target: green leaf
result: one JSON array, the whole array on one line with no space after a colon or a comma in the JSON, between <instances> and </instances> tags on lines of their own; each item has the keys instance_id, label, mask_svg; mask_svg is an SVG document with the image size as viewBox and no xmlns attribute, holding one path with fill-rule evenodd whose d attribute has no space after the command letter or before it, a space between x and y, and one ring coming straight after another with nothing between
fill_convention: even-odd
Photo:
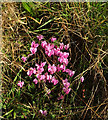
<instances>
[{"instance_id":1,"label":"green leaf","mask_svg":"<svg viewBox=\"0 0 108 120\"><path fill-rule=\"evenodd\" d=\"M11 110L5 114L4 113L3 117L9 114L13 111L13 109Z\"/></svg>"},{"instance_id":2,"label":"green leaf","mask_svg":"<svg viewBox=\"0 0 108 120\"><path fill-rule=\"evenodd\" d=\"M23 6L29 13L33 15L32 11L28 4L24 2L22 2Z\"/></svg>"},{"instance_id":3,"label":"green leaf","mask_svg":"<svg viewBox=\"0 0 108 120\"><path fill-rule=\"evenodd\" d=\"M23 114L21 117L22 118L24 118Z\"/></svg>"},{"instance_id":4,"label":"green leaf","mask_svg":"<svg viewBox=\"0 0 108 120\"><path fill-rule=\"evenodd\" d=\"M52 19L51 19L48 21L44 23L44 24L37 28L38 29L42 28L43 27L49 23L56 19L56 17Z\"/></svg>"},{"instance_id":5,"label":"green leaf","mask_svg":"<svg viewBox=\"0 0 108 120\"><path fill-rule=\"evenodd\" d=\"M14 112L14 119L16 119L16 112Z\"/></svg>"}]
</instances>

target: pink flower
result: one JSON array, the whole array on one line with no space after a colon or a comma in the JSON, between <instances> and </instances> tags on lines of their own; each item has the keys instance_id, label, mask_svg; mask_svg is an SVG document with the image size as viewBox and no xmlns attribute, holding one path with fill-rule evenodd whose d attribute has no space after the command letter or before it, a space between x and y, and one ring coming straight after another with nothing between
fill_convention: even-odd
<instances>
[{"instance_id":1,"label":"pink flower","mask_svg":"<svg viewBox=\"0 0 108 120\"><path fill-rule=\"evenodd\" d=\"M65 65L64 65L59 66L58 64L57 68L58 72L61 70L63 70L64 73L66 68Z\"/></svg>"},{"instance_id":2,"label":"pink flower","mask_svg":"<svg viewBox=\"0 0 108 120\"><path fill-rule=\"evenodd\" d=\"M67 82L62 84L65 86L63 87L67 88L71 85L69 84L71 83Z\"/></svg>"},{"instance_id":3,"label":"pink flower","mask_svg":"<svg viewBox=\"0 0 108 120\"><path fill-rule=\"evenodd\" d=\"M49 63L48 68L48 72L50 72L50 74L54 74L57 70L56 66L53 64L52 67Z\"/></svg>"},{"instance_id":4,"label":"pink flower","mask_svg":"<svg viewBox=\"0 0 108 120\"><path fill-rule=\"evenodd\" d=\"M24 81L21 82L20 80L17 85L18 85L21 89L24 84Z\"/></svg>"},{"instance_id":5,"label":"pink flower","mask_svg":"<svg viewBox=\"0 0 108 120\"><path fill-rule=\"evenodd\" d=\"M52 43L53 42L57 39L53 37L51 39Z\"/></svg>"},{"instance_id":6,"label":"pink flower","mask_svg":"<svg viewBox=\"0 0 108 120\"><path fill-rule=\"evenodd\" d=\"M50 57L52 56L50 55L54 55L54 50L53 49L48 51L46 49L45 53Z\"/></svg>"},{"instance_id":7,"label":"pink flower","mask_svg":"<svg viewBox=\"0 0 108 120\"><path fill-rule=\"evenodd\" d=\"M45 66L46 62L42 62L44 63L41 62L41 64L42 65L40 65L36 63L35 66L37 66L37 73L40 74L44 71L44 68L43 67Z\"/></svg>"},{"instance_id":8,"label":"pink flower","mask_svg":"<svg viewBox=\"0 0 108 120\"><path fill-rule=\"evenodd\" d=\"M58 57L58 61L61 63L63 63L64 59L63 57Z\"/></svg>"},{"instance_id":9,"label":"pink flower","mask_svg":"<svg viewBox=\"0 0 108 120\"><path fill-rule=\"evenodd\" d=\"M61 64L60 69L63 70L64 73L66 68L65 66L66 65L62 65Z\"/></svg>"},{"instance_id":10,"label":"pink flower","mask_svg":"<svg viewBox=\"0 0 108 120\"><path fill-rule=\"evenodd\" d=\"M30 76L34 73L33 72L32 70L28 70L27 75Z\"/></svg>"},{"instance_id":11,"label":"pink flower","mask_svg":"<svg viewBox=\"0 0 108 120\"><path fill-rule=\"evenodd\" d=\"M47 45L47 42L46 41L42 41L41 44L41 45L44 49Z\"/></svg>"},{"instance_id":12,"label":"pink flower","mask_svg":"<svg viewBox=\"0 0 108 120\"><path fill-rule=\"evenodd\" d=\"M70 94L69 93L71 90L71 88L70 88L66 90L66 94Z\"/></svg>"},{"instance_id":13,"label":"pink flower","mask_svg":"<svg viewBox=\"0 0 108 120\"><path fill-rule=\"evenodd\" d=\"M69 44L65 45L64 44L64 49L67 50L68 50L69 46Z\"/></svg>"},{"instance_id":14,"label":"pink flower","mask_svg":"<svg viewBox=\"0 0 108 120\"><path fill-rule=\"evenodd\" d=\"M60 52L59 50L58 54L61 58L63 56L63 52Z\"/></svg>"},{"instance_id":15,"label":"pink flower","mask_svg":"<svg viewBox=\"0 0 108 120\"><path fill-rule=\"evenodd\" d=\"M36 48L40 45L37 43L36 45L34 40L31 45L31 47Z\"/></svg>"},{"instance_id":16,"label":"pink flower","mask_svg":"<svg viewBox=\"0 0 108 120\"><path fill-rule=\"evenodd\" d=\"M67 77L66 79L62 81L65 88L68 88L70 86L70 82L69 84Z\"/></svg>"},{"instance_id":17,"label":"pink flower","mask_svg":"<svg viewBox=\"0 0 108 120\"><path fill-rule=\"evenodd\" d=\"M21 59L23 60L24 63L27 59L28 58L23 56Z\"/></svg>"},{"instance_id":18,"label":"pink flower","mask_svg":"<svg viewBox=\"0 0 108 120\"><path fill-rule=\"evenodd\" d=\"M38 41L40 41L44 38L43 35L40 35L36 37L40 40Z\"/></svg>"},{"instance_id":19,"label":"pink flower","mask_svg":"<svg viewBox=\"0 0 108 120\"><path fill-rule=\"evenodd\" d=\"M71 78L75 73L76 72L69 69L66 69L66 71L69 75Z\"/></svg>"},{"instance_id":20,"label":"pink flower","mask_svg":"<svg viewBox=\"0 0 108 120\"><path fill-rule=\"evenodd\" d=\"M41 62L41 65L39 66L44 67L46 64L46 62Z\"/></svg>"},{"instance_id":21,"label":"pink flower","mask_svg":"<svg viewBox=\"0 0 108 120\"><path fill-rule=\"evenodd\" d=\"M38 83L38 80L36 78L32 81L36 84Z\"/></svg>"},{"instance_id":22,"label":"pink flower","mask_svg":"<svg viewBox=\"0 0 108 120\"><path fill-rule=\"evenodd\" d=\"M64 96L62 94L61 96L57 98L59 100L64 98Z\"/></svg>"},{"instance_id":23,"label":"pink flower","mask_svg":"<svg viewBox=\"0 0 108 120\"><path fill-rule=\"evenodd\" d=\"M40 74L36 74L36 76L39 80L40 78Z\"/></svg>"},{"instance_id":24,"label":"pink flower","mask_svg":"<svg viewBox=\"0 0 108 120\"><path fill-rule=\"evenodd\" d=\"M47 111L45 110L46 111L40 110L39 111L40 113L45 116L47 115Z\"/></svg>"},{"instance_id":25,"label":"pink flower","mask_svg":"<svg viewBox=\"0 0 108 120\"><path fill-rule=\"evenodd\" d=\"M44 80L45 79L45 75L41 75L40 78L40 80Z\"/></svg>"},{"instance_id":26,"label":"pink flower","mask_svg":"<svg viewBox=\"0 0 108 120\"><path fill-rule=\"evenodd\" d=\"M52 54L53 56L54 54L54 44L52 44L48 43L45 47L45 54L47 54L50 58Z\"/></svg>"},{"instance_id":27,"label":"pink flower","mask_svg":"<svg viewBox=\"0 0 108 120\"><path fill-rule=\"evenodd\" d=\"M51 92L51 90L49 88L47 91L48 96Z\"/></svg>"},{"instance_id":28,"label":"pink flower","mask_svg":"<svg viewBox=\"0 0 108 120\"><path fill-rule=\"evenodd\" d=\"M64 44L65 43L60 43L60 49L63 50Z\"/></svg>"},{"instance_id":29,"label":"pink flower","mask_svg":"<svg viewBox=\"0 0 108 120\"><path fill-rule=\"evenodd\" d=\"M37 50L37 48L31 47L30 50L32 54L35 54Z\"/></svg>"},{"instance_id":30,"label":"pink flower","mask_svg":"<svg viewBox=\"0 0 108 120\"><path fill-rule=\"evenodd\" d=\"M54 48L54 54L58 56L59 56L60 52L60 48L56 48L58 49Z\"/></svg>"},{"instance_id":31,"label":"pink flower","mask_svg":"<svg viewBox=\"0 0 108 120\"><path fill-rule=\"evenodd\" d=\"M63 91L67 94L69 94L69 93L71 90L71 88L67 88L63 87Z\"/></svg>"},{"instance_id":32,"label":"pink flower","mask_svg":"<svg viewBox=\"0 0 108 120\"><path fill-rule=\"evenodd\" d=\"M30 76L34 73L35 75L36 73L36 68L32 68L32 67L28 70L27 75Z\"/></svg>"},{"instance_id":33,"label":"pink flower","mask_svg":"<svg viewBox=\"0 0 108 120\"><path fill-rule=\"evenodd\" d=\"M83 76L80 78L81 82L85 81L84 80L84 77Z\"/></svg>"},{"instance_id":34,"label":"pink flower","mask_svg":"<svg viewBox=\"0 0 108 120\"><path fill-rule=\"evenodd\" d=\"M54 44L51 44L49 42L45 48L45 50L49 51L50 50L54 48Z\"/></svg>"},{"instance_id":35,"label":"pink flower","mask_svg":"<svg viewBox=\"0 0 108 120\"><path fill-rule=\"evenodd\" d=\"M47 73L46 78L49 82L51 82L52 76L53 75L48 75Z\"/></svg>"},{"instance_id":36,"label":"pink flower","mask_svg":"<svg viewBox=\"0 0 108 120\"><path fill-rule=\"evenodd\" d=\"M75 71L69 71L68 73L71 78L75 73Z\"/></svg>"},{"instance_id":37,"label":"pink flower","mask_svg":"<svg viewBox=\"0 0 108 120\"><path fill-rule=\"evenodd\" d=\"M36 68L32 68L33 73L36 74Z\"/></svg>"},{"instance_id":38,"label":"pink flower","mask_svg":"<svg viewBox=\"0 0 108 120\"><path fill-rule=\"evenodd\" d=\"M65 52L61 55L65 58L68 58L69 54L70 53Z\"/></svg>"},{"instance_id":39,"label":"pink flower","mask_svg":"<svg viewBox=\"0 0 108 120\"><path fill-rule=\"evenodd\" d=\"M65 58L64 57L63 62L65 65L68 65L68 60L69 59Z\"/></svg>"},{"instance_id":40,"label":"pink flower","mask_svg":"<svg viewBox=\"0 0 108 120\"><path fill-rule=\"evenodd\" d=\"M68 80L67 77L66 79L61 82L65 83L69 81Z\"/></svg>"},{"instance_id":41,"label":"pink flower","mask_svg":"<svg viewBox=\"0 0 108 120\"><path fill-rule=\"evenodd\" d=\"M52 80L51 82L55 85L58 84L58 79L57 81L53 75Z\"/></svg>"},{"instance_id":42,"label":"pink flower","mask_svg":"<svg viewBox=\"0 0 108 120\"><path fill-rule=\"evenodd\" d=\"M45 111L47 110L43 111L43 115L46 116L47 115L47 111Z\"/></svg>"}]
</instances>

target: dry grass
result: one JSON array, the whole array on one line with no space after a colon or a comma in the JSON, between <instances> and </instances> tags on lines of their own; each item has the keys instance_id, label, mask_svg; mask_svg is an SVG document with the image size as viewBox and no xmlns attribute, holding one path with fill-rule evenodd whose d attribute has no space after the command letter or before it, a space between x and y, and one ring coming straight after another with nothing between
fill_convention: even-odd
<instances>
[{"instance_id":1,"label":"dry grass","mask_svg":"<svg viewBox=\"0 0 108 120\"><path fill-rule=\"evenodd\" d=\"M34 3L37 5L33 8L34 13L23 12L25 11L21 3L3 3L2 16L2 27L3 33L2 40L3 44L2 45L3 57L2 61L3 65L3 73L2 71L3 79L3 91L4 97L3 104L3 116L10 111L14 105L12 105L10 96L9 95L10 91L14 89L11 88L14 83L14 81L19 72L22 68L21 57L24 54L29 53L29 47L26 47L26 45L30 45L31 41L35 39L36 35L40 33L44 35L48 38L53 35L58 37L58 41L62 41L65 43L70 43L71 47L69 51L70 53L70 68L74 69L78 71L76 76L71 84L73 94L70 99L68 96L63 104L67 110L65 110L66 114L62 114L62 111L55 112L50 114L56 114L56 119L77 119L77 114L81 120L90 119L90 120L95 119L102 119L107 120L108 99L107 88L108 87L107 82L107 74L106 74L108 66L106 65L108 52L107 49L107 35L102 27L106 25L107 18L106 16L103 18L100 11L96 8L100 9L95 3L92 5L89 3L61 3L63 4L55 3L57 4L49 3ZM78 82L81 75L85 75L85 83L82 85ZM36 108L38 109L36 105L31 105L29 100L29 106L31 110L32 108L33 113L37 114L37 111L33 110ZM82 90L86 88L86 98L82 98ZM13 100L15 105L15 103L27 106L27 105L17 101ZM106 2L102 4L98 4L101 6L105 6ZM16 95L12 92L12 99ZM42 58L38 54L38 60ZM9 117L20 117L16 115L12 116ZM39 19L35 19L35 15L37 18ZM25 117L27 116L23 114ZM9 106L7 107L4 106Z\"/></svg>"}]
</instances>

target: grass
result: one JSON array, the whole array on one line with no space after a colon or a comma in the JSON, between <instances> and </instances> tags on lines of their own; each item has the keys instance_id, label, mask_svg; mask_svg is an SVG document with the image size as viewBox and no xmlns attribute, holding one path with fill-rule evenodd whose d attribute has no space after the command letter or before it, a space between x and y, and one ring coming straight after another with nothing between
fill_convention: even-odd
<instances>
[{"instance_id":1,"label":"grass","mask_svg":"<svg viewBox=\"0 0 108 120\"><path fill-rule=\"evenodd\" d=\"M107 119L107 106L108 102L107 91L107 62L107 53L108 55L107 46L107 7L108 3L100 3L102 2L94 3L91 2L83 3L35 3L27 2L29 3L2 3L2 14L3 44L2 50L3 54L2 65L3 63L2 82L2 113L2 117L5 119L40 119L54 119L75 120L86 119L90 120L94 119L105 120ZM28 78L26 75L26 70L32 65L34 60L36 61L45 60L45 58L41 57L41 53L38 53L37 56L29 60L26 64L22 63L21 59L22 55L26 55L30 53L29 49L32 41L36 39L36 35L43 34L48 41L53 36L57 37L58 42L63 42L66 44L68 43L72 46L69 50L70 55L69 62L69 68L76 71L75 77L70 80L72 89L71 94L67 95L64 99L60 101L56 101L57 96L55 93L50 99L44 95L44 89L38 88L31 82L33 78ZM23 89L18 88L16 84L20 80L24 80L26 85ZM47 109L48 113L47 117L41 116L38 111L41 109ZM84 83L80 83L79 79L81 75L84 75L85 79ZM85 98L82 97L83 89L85 89ZM59 91L54 88L56 94Z\"/></svg>"}]
</instances>

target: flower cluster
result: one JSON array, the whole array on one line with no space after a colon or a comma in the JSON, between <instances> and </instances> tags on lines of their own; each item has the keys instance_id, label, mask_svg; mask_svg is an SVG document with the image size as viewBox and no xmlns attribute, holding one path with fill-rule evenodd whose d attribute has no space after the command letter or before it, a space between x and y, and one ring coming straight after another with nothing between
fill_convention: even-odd
<instances>
[{"instance_id":1,"label":"flower cluster","mask_svg":"<svg viewBox=\"0 0 108 120\"><path fill-rule=\"evenodd\" d=\"M57 100L61 100L64 99L65 95L69 94L71 92L71 88L70 83L71 83L70 79L75 73L76 72L68 68L69 59L68 61L69 54L68 50L69 48L69 44L64 45L64 43L60 43L56 42L56 38L54 37L51 38L49 42L48 42L45 40L43 35L40 35L36 38L40 41L37 43L36 44L34 40L31 44L30 50L30 54L26 57L22 56L22 58L21 58L24 63L27 61L27 57L28 58L34 54L36 54L37 50L40 49L45 55L47 60L43 62L44 61L39 61L39 63L35 63L35 65L27 70L27 74L28 76L32 76L33 74L33 78L35 75L35 79L34 77L33 82L37 88L37 84L38 84L42 83L44 87L45 96L47 93L47 96L51 97L52 95L49 94L53 94L53 90L49 89L48 86L54 86L59 85L56 87L60 86L61 91L62 92L58 93L59 98L58 96ZM44 116L48 115L46 110L39 110L39 114L40 113ZM24 83L24 81L18 81L17 85L21 88L23 87ZM84 77L83 76L80 79L82 83L84 81ZM51 61L51 63L50 64L50 59ZM52 58L53 58L52 61L51 58ZM62 75L64 76L61 76Z\"/></svg>"},{"instance_id":2,"label":"flower cluster","mask_svg":"<svg viewBox=\"0 0 108 120\"><path fill-rule=\"evenodd\" d=\"M55 44L56 38L54 37L51 38L51 43L50 43L46 41L42 39L44 39L43 35L39 35L38 37L37 35L37 39L41 42L38 42L41 44L35 43L35 41L34 40L31 44L31 49L30 47L31 54L28 55L28 57L31 56L37 52L37 48L38 48L40 44L40 47L48 57L54 56L56 62L53 62L53 64L51 64L48 62L42 62L42 60L40 64L35 63L35 67L30 67L28 71L27 70L27 75L30 76L32 76L34 74L36 76L34 80L33 79L34 84L38 84L38 82L42 81L46 84L48 83L52 83L54 86L58 84L60 82L59 79L56 74L58 73L56 72L61 72L61 71L67 75L65 76L73 77L73 76L75 73L75 71L73 71L67 68L67 66L69 62L68 58L69 56L69 52L67 52L69 48L69 44L64 45L64 43L61 43L58 45ZM63 81L62 79L63 88L63 92L67 94L71 91L71 88L68 87L70 87L70 83L69 83L67 78L66 77ZM21 82L20 82L19 81L18 86L22 87L25 84ZM22 59L24 63L27 59L28 58L23 56L21 59ZM49 94L51 93L51 90L47 88L46 93ZM59 100L64 98L64 96L62 95L57 99ZM83 76L80 79L82 83L84 81L84 77ZM44 67L45 66L47 67ZM41 112L42 114L42 111Z\"/></svg>"}]
</instances>

